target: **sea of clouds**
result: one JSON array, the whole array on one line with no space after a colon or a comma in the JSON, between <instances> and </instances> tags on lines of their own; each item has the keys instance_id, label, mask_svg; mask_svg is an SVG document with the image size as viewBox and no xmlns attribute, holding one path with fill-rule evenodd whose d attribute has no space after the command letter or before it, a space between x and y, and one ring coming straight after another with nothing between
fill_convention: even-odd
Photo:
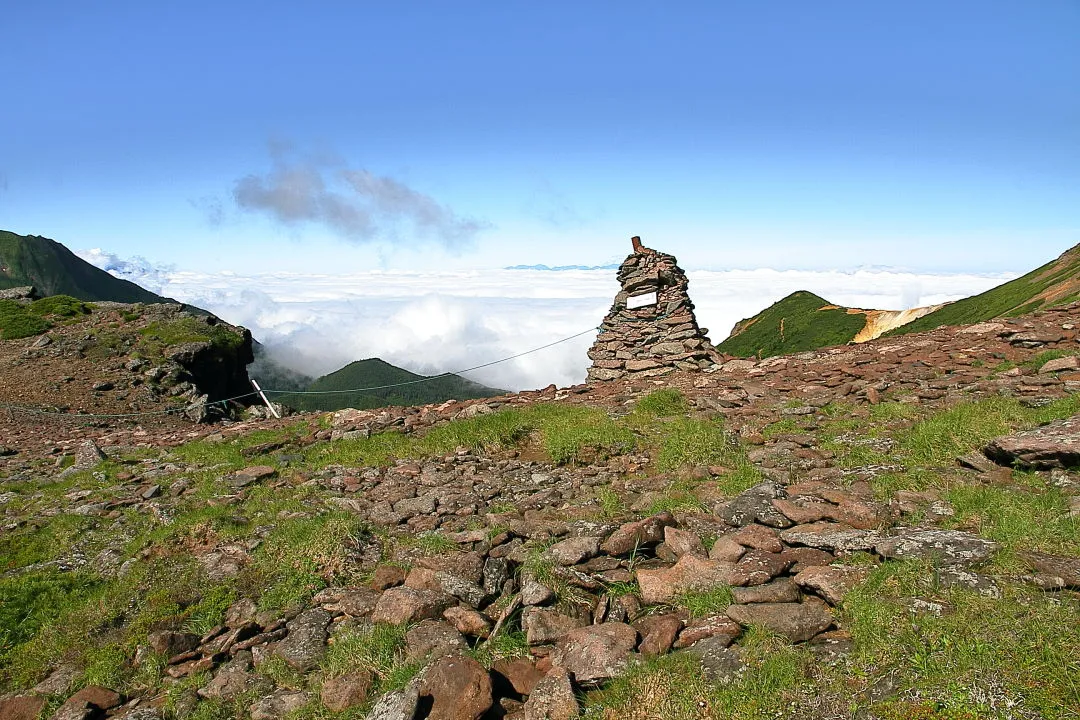
<instances>
[{"instance_id":1,"label":"sea of clouds","mask_svg":"<svg viewBox=\"0 0 1080 720\"><path fill-rule=\"evenodd\" d=\"M247 327L281 364L313 376L326 374L354 360L377 357L420 374L454 372L520 353L593 328L601 322L619 288L613 270L570 270L500 269L466 272L373 271L347 274L243 273L204 273L158 266L140 258L126 260L97 249L77 253L90 263L162 295L209 310L229 322ZM1011 274L932 274L873 268L848 271L772 270L689 271L690 289L699 321L716 343L726 338L734 324L795 291L808 290L843 306L879 309L903 309L953 300L975 294L1015 277ZM470 380L513 390L583 382L588 364L586 353L595 335L588 333L577 338L500 364L466 373Z\"/></svg>"}]
</instances>

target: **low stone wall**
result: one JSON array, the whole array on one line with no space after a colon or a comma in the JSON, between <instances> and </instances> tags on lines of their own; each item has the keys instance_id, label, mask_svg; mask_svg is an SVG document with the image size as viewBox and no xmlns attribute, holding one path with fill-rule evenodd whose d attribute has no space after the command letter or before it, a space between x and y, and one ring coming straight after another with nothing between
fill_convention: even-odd
<instances>
[{"instance_id":1,"label":"low stone wall","mask_svg":"<svg viewBox=\"0 0 1080 720\"><path fill-rule=\"evenodd\" d=\"M592 364L588 372L587 381L615 380L629 376L660 376L676 369L695 370L711 366L720 358L703 329L698 326L688 292L688 279L674 256L643 247L638 237L634 237L634 251L620 266L617 274L621 289L601 326L601 331L589 353Z\"/></svg>"}]
</instances>

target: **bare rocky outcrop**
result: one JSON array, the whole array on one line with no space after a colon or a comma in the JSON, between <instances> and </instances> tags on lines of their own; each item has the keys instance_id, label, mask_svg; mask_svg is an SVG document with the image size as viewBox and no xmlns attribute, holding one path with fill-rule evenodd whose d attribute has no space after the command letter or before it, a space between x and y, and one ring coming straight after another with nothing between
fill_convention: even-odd
<instances>
[{"instance_id":1,"label":"bare rocky outcrop","mask_svg":"<svg viewBox=\"0 0 1080 720\"><path fill-rule=\"evenodd\" d=\"M588 371L588 381L611 380L627 377L654 377L669 373L676 369L696 370L711 366L720 357L707 337L707 331L698 326L688 292L688 279L674 256L643 247L636 235L633 239L634 252L621 264L617 275L621 288L610 311L602 323L599 334L589 354L592 364Z\"/></svg>"}]
</instances>

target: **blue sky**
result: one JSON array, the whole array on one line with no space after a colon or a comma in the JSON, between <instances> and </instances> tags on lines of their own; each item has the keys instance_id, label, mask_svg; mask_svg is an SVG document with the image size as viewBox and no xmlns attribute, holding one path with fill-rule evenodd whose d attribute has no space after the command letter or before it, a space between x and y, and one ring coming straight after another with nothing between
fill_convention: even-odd
<instances>
[{"instance_id":1,"label":"blue sky","mask_svg":"<svg viewBox=\"0 0 1080 720\"><path fill-rule=\"evenodd\" d=\"M1072 0L947 2L339 2L264 2L10 2L0 13L5 34L0 49L0 228L52 237L73 248L92 248L203 271L339 271L499 267L517 263L598 264L623 258L635 233L694 268L848 268L864 265L900 266L925 271L1023 271L1080 242L1080 5Z\"/></svg>"}]
</instances>

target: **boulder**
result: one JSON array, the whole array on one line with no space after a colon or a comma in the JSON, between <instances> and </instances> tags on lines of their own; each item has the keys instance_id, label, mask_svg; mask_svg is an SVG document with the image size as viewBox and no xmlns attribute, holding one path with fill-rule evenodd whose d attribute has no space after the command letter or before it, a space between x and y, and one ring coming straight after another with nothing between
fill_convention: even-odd
<instances>
[{"instance_id":1,"label":"boulder","mask_svg":"<svg viewBox=\"0 0 1080 720\"><path fill-rule=\"evenodd\" d=\"M777 485L769 480L745 491L726 504L717 509L717 515L730 525L740 527L755 523L778 528L790 527L793 523L790 519L773 506L772 500L784 497L784 491Z\"/></svg>"},{"instance_id":2,"label":"boulder","mask_svg":"<svg viewBox=\"0 0 1080 720\"><path fill-rule=\"evenodd\" d=\"M331 619L331 613L320 607L306 610L287 624L288 635L276 645L274 652L285 660L291 667L300 672L308 672L317 666L326 653L327 629Z\"/></svg>"},{"instance_id":3,"label":"boulder","mask_svg":"<svg viewBox=\"0 0 1080 720\"><path fill-rule=\"evenodd\" d=\"M839 605L850 591L865 580L870 572L870 567L858 566L831 565L825 566L810 567L795 575L794 582L800 586L812 590L833 606Z\"/></svg>"},{"instance_id":4,"label":"boulder","mask_svg":"<svg viewBox=\"0 0 1080 720\"><path fill-rule=\"evenodd\" d=\"M367 701L374 683L374 677L370 670L360 669L349 673L326 680L322 686L320 694L321 701L330 710L334 712L341 712L350 708L362 705Z\"/></svg>"},{"instance_id":5,"label":"boulder","mask_svg":"<svg viewBox=\"0 0 1080 720\"><path fill-rule=\"evenodd\" d=\"M537 683L524 706L524 720L572 720L579 717L580 709L567 669L554 667Z\"/></svg>"},{"instance_id":6,"label":"boulder","mask_svg":"<svg viewBox=\"0 0 1080 720\"><path fill-rule=\"evenodd\" d=\"M577 685L593 685L621 674L626 667L630 656L637 645L638 633L632 626L620 622L608 622L574 629L561 638L552 657L553 664L566 668L572 675Z\"/></svg>"},{"instance_id":7,"label":"boulder","mask_svg":"<svg viewBox=\"0 0 1080 720\"><path fill-rule=\"evenodd\" d=\"M987 560L997 549L997 543L981 538L974 534L962 531L931 528L901 528L890 536L875 542L874 549L880 556L891 559L921 559L934 558L944 566L971 565Z\"/></svg>"},{"instance_id":8,"label":"boulder","mask_svg":"<svg viewBox=\"0 0 1080 720\"><path fill-rule=\"evenodd\" d=\"M819 604L808 603L787 603L744 605L731 605L727 610L728 617L745 627L752 625L762 625L794 642L804 642L830 627L834 620L832 615Z\"/></svg>"},{"instance_id":9,"label":"boulder","mask_svg":"<svg viewBox=\"0 0 1080 720\"><path fill-rule=\"evenodd\" d=\"M1071 468L1080 466L1080 416L1073 416L1065 419L1057 420L1038 428L997 438L986 446L984 453L995 462L1008 467L1018 466L1034 469Z\"/></svg>"},{"instance_id":10,"label":"boulder","mask_svg":"<svg viewBox=\"0 0 1080 720\"><path fill-rule=\"evenodd\" d=\"M431 708L427 720L478 720L493 706L492 685L489 673L476 661L466 656L451 656L438 659L427 669L419 686L419 697L431 699Z\"/></svg>"},{"instance_id":11,"label":"boulder","mask_svg":"<svg viewBox=\"0 0 1080 720\"><path fill-rule=\"evenodd\" d=\"M670 602L681 594L689 592L702 592L733 584L735 577L735 564L710 560L689 554L681 557L675 565L669 568L647 569L637 570L636 575L640 589L641 600L646 604L657 604Z\"/></svg>"},{"instance_id":12,"label":"boulder","mask_svg":"<svg viewBox=\"0 0 1080 720\"><path fill-rule=\"evenodd\" d=\"M249 708L250 720L278 720L303 707L310 699L309 693L287 690L279 690L254 702Z\"/></svg>"}]
</instances>

